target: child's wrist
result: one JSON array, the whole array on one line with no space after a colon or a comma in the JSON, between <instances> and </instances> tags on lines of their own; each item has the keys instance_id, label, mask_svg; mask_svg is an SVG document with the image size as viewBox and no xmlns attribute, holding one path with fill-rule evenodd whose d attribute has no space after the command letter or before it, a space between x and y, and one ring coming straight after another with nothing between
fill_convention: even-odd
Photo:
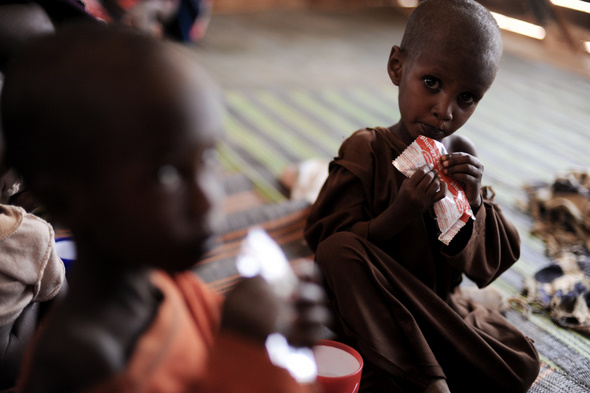
<instances>
[{"instance_id":1,"label":"child's wrist","mask_svg":"<svg viewBox=\"0 0 590 393\"><path fill-rule=\"evenodd\" d=\"M483 203L483 199L481 193L479 193L475 203L471 203L471 208L474 213L476 213L479 209Z\"/></svg>"}]
</instances>

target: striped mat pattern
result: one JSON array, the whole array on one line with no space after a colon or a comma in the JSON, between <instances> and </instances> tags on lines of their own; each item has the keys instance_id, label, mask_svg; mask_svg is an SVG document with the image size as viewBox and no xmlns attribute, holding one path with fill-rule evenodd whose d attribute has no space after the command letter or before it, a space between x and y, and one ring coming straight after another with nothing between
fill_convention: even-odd
<instances>
[{"instance_id":1,"label":"striped mat pattern","mask_svg":"<svg viewBox=\"0 0 590 393\"><path fill-rule=\"evenodd\" d=\"M229 89L225 91L228 110L226 125L227 135L220 147L222 162L226 169L255 189L230 192L229 200L238 200L228 219L235 221L230 224L214 249L198 266L199 272L217 291L227 291L238 279L233 262L248 226L261 225L279 242L295 265L312 256L300 237L308 207L303 201L289 201L277 179L287 165L314 157L333 158L343 140L355 130L368 126L389 126L398 118L396 90L389 85L378 90L358 88L334 89ZM493 284L509 297L521 293L523 277L530 276L548 263L542 242L529 234L532 222L526 211L524 184L536 182L551 182L558 172L581 166L590 168L590 80L506 55L496 81L470 120L460 132L469 137L478 147L479 157L485 167L484 184L492 186L496 193L496 200L519 230L522 238L521 260ZM590 392L590 340L575 332L558 327L543 314L533 314L528 319L515 311L508 311L507 318L535 341L544 364L538 380L529 392ZM246 194L255 194L254 205L248 206Z\"/></svg>"},{"instance_id":2,"label":"striped mat pattern","mask_svg":"<svg viewBox=\"0 0 590 393\"><path fill-rule=\"evenodd\" d=\"M258 202L251 204L243 202L253 199L250 195L257 195L252 183L244 176L238 175L231 178L237 179L247 187L228 193L226 207L240 205L243 209L228 213L225 227L207 254L199 261L194 270L215 292L224 293L231 289L240 279L235 263L240 251L241 245L250 228L259 227L263 229L280 245L293 268L297 271L313 264L313 254L303 239L303 230L310 207L306 201L286 201L274 204L265 203L263 199L258 198Z\"/></svg>"}]
</instances>

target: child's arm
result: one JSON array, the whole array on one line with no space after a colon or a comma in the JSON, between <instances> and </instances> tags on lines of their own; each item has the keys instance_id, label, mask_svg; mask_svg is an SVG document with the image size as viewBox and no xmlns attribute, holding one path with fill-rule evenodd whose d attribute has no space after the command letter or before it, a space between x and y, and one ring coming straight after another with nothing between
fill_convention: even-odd
<instances>
[{"instance_id":1,"label":"child's arm","mask_svg":"<svg viewBox=\"0 0 590 393\"><path fill-rule=\"evenodd\" d=\"M484 200L475 216L476 220L469 220L465 227L463 227L448 246L442 246L442 253L448 263L463 273L480 287L488 285L509 268L520 258L520 238L517 230L509 220L505 218L499 206L488 200Z\"/></svg>"},{"instance_id":2,"label":"child's arm","mask_svg":"<svg viewBox=\"0 0 590 393\"><path fill-rule=\"evenodd\" d=\"M443 254L447 256L449 263L460 270L481 287L487 285L505 271L517 261L520 255L520 238L517 230L504 216L499 206L495 205L491 200L483 200L481 192L481 182L484 168L482 163L477 159L475 146L470 140L457 134L446 146L450 153L442 157L443 166L446 173L460 182L475 215L475 221L471 220L461 230L449 245L443 248Z\"/></svg>"},{"instance_id":3,"label":"child's arm","mask_svg":"<svg viewBox=\"0 0 590 393\"><path fill-rule=\"evenodd\" d=\"M322 325L328 321L325 294L314 278L307 276L302 278L292 298L288 301L282 301L274 295L271 288L260 276L241 281L226 297L222 313L221 329L231 331L235 334L263 345L268 335L278 330L287 336L293 344L300 346L312 346L319 338L319 334Z\"/></svg>"},{"instance_id":4,"label":"child's arm","mask_svg":"<svg viewBox=\"0 0 590 393\"><path fill-rule=\"evenodd\" d=\"M482 163L478 160L476 150L474 145L468 138L458 135L454 135L450 141L446 143L449 153L441 158L445 174L459 181L465 193L473 212L477 212L482 203L481 192L481 183L484 167Z\"/></svg>"}]
</instances>

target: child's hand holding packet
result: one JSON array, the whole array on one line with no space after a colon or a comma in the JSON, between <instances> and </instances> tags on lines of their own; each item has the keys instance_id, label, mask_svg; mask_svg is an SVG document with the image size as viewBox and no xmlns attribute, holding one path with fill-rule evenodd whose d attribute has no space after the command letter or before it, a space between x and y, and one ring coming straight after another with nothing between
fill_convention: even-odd
<instances>
[{"instance_id":1,"label":"child's hand holding packet","mask_svg":"<svg viewBox=\"0 0 590 393\"><path fill-rule=\"evenodd\" d=\"M297 294L300 282L279 245L262 229L257 227L250 229L242 244L236 263L237 269L241 276L256 279L262 279L267 283L266 287L258 290L258 309L266 308L267 313L262 312L258 313L258 325L267 335L265 345L271 362L277 366L285 368L299 383L308 383L314 381L317 375L317 368L312 349L307 347L297 347L290 345L284 333L292 329L286 325L297 323L296 311L290 303ZM310 328L310 324L319 326L323 321L316 319L302 322L310 332L319 330ZM311 300L308 308L313 307L317 299L319 308L324 308L319 302L320 297L316 296L316 300ZM274 328L271 324L259 322L268 321L271 314L275 321ZM274 303L268 295L274 295ZM244 316L244 320L251 319Z\"/></svg>"},{"instance_id":2,"label":"child's hand holding packet","mask_svg":"<svg viewBox=\"0 0 590 393\"><path fill-rule=\"evenodd\" d=\"M447 185L447 191L445 197L434 204L434 209L438 225L441 233L438 239L442 242L447 245L470 218L475 218L465 194L462 188L455 180L444 174L441 162L441 157L447 153L443 144L437 141L424 136L420 136L402 152L402 154L391 163L407 177L412 176L416 170L428 164L432 164L440 177Z\"/></svg>"}]
</instances>

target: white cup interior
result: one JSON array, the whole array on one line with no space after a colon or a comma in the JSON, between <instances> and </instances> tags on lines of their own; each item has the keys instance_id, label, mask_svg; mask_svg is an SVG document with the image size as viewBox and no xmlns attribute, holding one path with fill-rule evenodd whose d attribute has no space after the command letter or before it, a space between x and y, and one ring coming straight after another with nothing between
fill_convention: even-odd
<instances>
[{"instance_id":1,"label":"white cup interior","mask_svg":"<svg viewBox=\"0 0 590 393\"><path fill-rule=\"evenodd\" d=\"M76 253L75 244L72 240L68 239L57 239L55 244L56 250L57 255L62 259L71 260L76 260Z\"/></svg>"},{"instance_id":2,"label":"white cup interior","mask_svg":"<svg viewBox=\"0 0 590 393\"><path fill-rule=\"evenodd\" d=\"M356 358L348 352L335 347L324 345L318 345L313 348L313 350L318 369L318 376L335 377L345 376L353 373L359 369L360 364Z\"/></svg>"}]
</instances>

